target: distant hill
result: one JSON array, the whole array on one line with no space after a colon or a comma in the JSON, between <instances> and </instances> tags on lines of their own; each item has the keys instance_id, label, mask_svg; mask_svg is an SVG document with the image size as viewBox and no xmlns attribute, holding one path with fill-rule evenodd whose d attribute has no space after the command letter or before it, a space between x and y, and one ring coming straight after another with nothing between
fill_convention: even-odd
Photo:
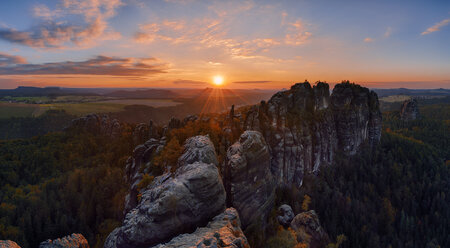
<instances>
[{"instance_id":1,"label":"distant hill","mask_svg":"<svg viewBox=\"0 0 450 248\"><path fill-rule=\"evenodd\" d=\"M148 89L144 90L120 90L105 94L103 95L106 96L112 97L131 98L155 98L166 99L170 99L178 97L178 96L179 95L172 91L164 89Z\"/></svg>"},{"instance_id":2,"label":"distant hill","mask_svg":"<svg viewBox=\"0 0 450 248\"><path fill-rule=\"evenodd\" d=\"M445 89L441 88L437 89L409 89L405 88L389 89L379 89L373 88L375 89L371 89L377 93L379 97L383 97L393 95L399 95L420 96L443 96L450 95L450 89Z\"/></svg>"}]
</instances>

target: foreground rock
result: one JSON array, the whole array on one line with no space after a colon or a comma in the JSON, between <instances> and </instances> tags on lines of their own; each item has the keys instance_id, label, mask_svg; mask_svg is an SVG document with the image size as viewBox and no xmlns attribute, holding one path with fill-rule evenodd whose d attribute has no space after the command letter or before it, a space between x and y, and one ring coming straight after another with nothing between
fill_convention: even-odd
<instances>
[{"instance_id":1,"label":"foreground rock","mask_svg":"<svg viewBox=\"0 0 450 248\"><path fill-rule=\"evenodd\" d=\"M221 214L213 218L206 227L199 228L194 232L190 234L183 234L176 237L167 243L155 246L154 248L183 248L199 247L236 248L238 247L243 248L250 248L249 244L240 227L240 223L239 216L236 210L232 208L228 208Z\"/></svg>"},{"instance_id":2,"label":"foreground rock","mask_svg":"<svg viewBox=\"0 0 450 248\"><path fill-rule=\"evenodd\" d=\"M75 233L70 235L60 238L53 240L48 240L40 243L39 248L89 248L89 245L87 241L83 235Z\"/></svg>"},{"instance_id":3,"label":"foreground rock","mask_svg":"<svg viewBox=\"0 0 450 248\"><path fill-rule=\"evenodd\" d=\"M370 91L366 88L346 82L336 85L330 97L328 84L320 82L312 88L309 82L294 84L290 90L276 93L269 101L252 107L245 115L246 116L243 126L243 130L256 130L261 132L270 147L271 155L271 170L279 186L289 186L294 183L299 188L302 184L304 175L310 173L316 173L320 167L329 165L333 160L336 151L340 150L349 155L355 154L361 144L367 142L373 145L377 143L381 136L381 114L376 93Z\"/></svg>"},{"instance_id":4,"label":"foreground rock","mask_svg":"<svg viewBox=\"0 0 450 248\"><path fill-rule=\"evenodd\" d=\"M16 243L14 241L8 240L0 240L0 248L20 248L20 246Z\"/></svg>"},{"instance_id":5,"label":"foreground rock","mask_svg":"<svg viewBox=\"0 0 450 248\"><path fill-rule=\"evenodd\" d=\"M407 121L416 120L419 116L419 114L418 103L416 99L411 99L403 102L400 113L400 116L402 120Z\"/></svg>"},{"instance_id":6,"label":"foreground rock","mask_svg":"<svg viewBox=\"0 0 450 248\"><path fill-rule=\"evenodd\" d=\"M323 229L320 224L319 219L317 215L314 210L309 210L311 211L304 212L297 215L291 222L290 227L295 231L296 235L297 242L302 243L306 243L311 248L316 248L325 247L329 242L329 238L327 234Z\"/></svg>"},{"instance_id":7,"label":"foreground rock","mask_svg":"<svg viewBox=\"0 0 450 248\"><path fill-rule=\"evenodd\" d=\"M142 193L141 201L126 216L122 226L114 230L108 237L105 243L105 247L148 247L165 242L180 234L193 232L198 227L204 226L214 217L225 210L225 190L216 165L217 159L211 142L207 136L196 136L187 140L185 144L185 150L178 162L179 167L174 174L165 174L156 178Z\"/></svg>"},{"instance_id":8,"label":"foreground rock","mask_svg":"<svg viewBox=\"0 0 450 248\"><path fill-rule=\"evenodd\" d=\"M238 142L229 147L227 154L227 160L225 180L229 201L232 206L237 209L241 217L243 230L251 224L265 223L270 212L274 205L276 185L270 170L270 158L269 149L261 133L254 131L245 131L240 137Z\"/></svg>"}]
</instances>

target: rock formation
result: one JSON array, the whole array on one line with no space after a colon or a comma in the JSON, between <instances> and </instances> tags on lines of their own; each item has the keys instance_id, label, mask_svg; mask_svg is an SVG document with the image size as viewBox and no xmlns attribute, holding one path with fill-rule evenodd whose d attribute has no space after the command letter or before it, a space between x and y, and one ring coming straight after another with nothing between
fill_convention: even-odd
<instances>
[{"instance_id":1,"label":"rock formation","mask_svg":"<svg viewBox=\"0 0 450 248\"><path fill-rule=\"evenodd\" d=\"M79 118L73 120L71 125L65 129L68 130L75 129L93 133L96 134L100 134L114 138L119 137L122 131L121 123L116 119L111 119L108 115L90 114L86 116Z\"/></svg>"},{"instance_id":2,"label":"rock formation","mask_svg":"<svg viewBox=\"0 0 450 248\"><path fill-rule=\"evenodd\" d=\"M196 136L187 140L185 144L185 150L178 162L178 168L173 174L167 173L158 177L143 191L141 200L134 209L127 213L122 226L115 229L108 237L104 247L147 247L168 241L179 234L192 232L198 227L204 226L215 216L224 211L225 207L225 191L217 167L217 159L211 142L207 136Z\"/></svg>"},{"instance_id":3,"label":"rock formation","mask_svg":"<svg viewBox=\"0 0 450 248\"><path fill-rule=\"evenodd\" d=\"M228 201L230 205L238 210L242 221L242 227L245 229L249 224L265 223L268 216L274 204L276 185L270 170L270 158L269 149L261 133L254 131L245 131L240 137L238 142L229 147L227 154L227 163L226 168L225 183L228 195Z\"/></svg>"},{"instance_id":4,"label":"rock formation","mask_svg":"<svg viewBox=\"0 0 450 248\"><path fill-rule=\"evenodd\" d=\"M211 220L207 226L198 228L195 232L188 234L182 234L174 238L170 242L153 247L156 248L182 248L201 247L208 248L206 247L227 248L248 248L250 247L247 240L240 227L240 223L239 216L236 210L232 208L228 208L222 213Z\"/></svg>"},{"instance_id":5,"label":"rock formation","mask_svg":"<svg viewBox=\"0 0 450 248\"><path fill-rule=\"evenodd\" d=\"M418 103L416 99L411 99L403 102L401 109L400 114L401 119L405 121L409 121L417 119L419 116L419 114Z\"/></svg>"},{"instance_id":6,"label":"rock formation","mask_svg":"<svg viewBox=\"0 0 450 248\"><path fill-rule=\"evenodd\" d=\"M306 243L311 248L316 248L325 247L329 243L329 239L327 233L323 229L320 224L319 219L317 215L314 210L309 210L311 211L304 212L297 215L291 222L290 227L295 231L296 235L297 242L302 243Z\"/></svg>"},{"instance_id":7,"label":"rock formation","mask_svg":"<svg viewBox=\"0 0 450 248\"><path fill-rule=\"evenodd\" d=\"M256 130L261 132L270 148L271 154L271 170L278 184L288 186L294 184L299 188L302 184L304 175L308 173L316 173L321 166L329 165L333 160L335 153L338 149L350 155L355 154L360 145L364 142L375 144L380 139L381 131L381 114L379 110L377 95L366 88L346 82L336 85L330 97L328 84L320 82L312 88L309 82L294 84L290 90L276 93L269 101L254 106L247 112L243 127L246 130Z\"/></svg>"},{"instance_id":8,"label":"rock formation","mask_svg":"<svg viewBox=\"0 0 450 248\"><path fill-rule=\"evenodd\" d=\"M9 240L0 240L0 248L20 248L20 247L16 242Z\"/></svg>"},{"instance_id":9,"label":"rock formation","mask_svg":"<svg viewBox=\"0 0 450 248\"><path fill-rule=\"evenodd\" d=\"M127 213L137 205L137 197L139 193L137 187L143 176L143 173L146 172L145 167L146 164L151 162L151 159L162 150L166 142L165 137L159 140L151 138L143 144L136 147L133 152L133 155L127 159L125 170L126 174L126 181L129 186L129 190L127 195L125 201L124 213Z\"/></svg>"},{"instance_id":10,"label":"rock formation","mask_svg":"<svg viewBox=\"0 0 450 248\"><path fill-rule=\"evenodd\" d=\"M85 238L82 234L75 233L70 235L60 238L53 240L48 240L40 243L39 248L89 248L89 244Z\"/></svg>"},{"instance_id":11,"label":"rock formation","mask_svg":"<svg viewBox=\"0 0 450 248\"><path fill-rule=\"evenodd\" d=\"M294 213L291 207L291 206L284 204L278 208L278 214L277 219L280 225L281 225L286 228L290 226L290 224L294 218Z\"/></svg>"}]
</instances>

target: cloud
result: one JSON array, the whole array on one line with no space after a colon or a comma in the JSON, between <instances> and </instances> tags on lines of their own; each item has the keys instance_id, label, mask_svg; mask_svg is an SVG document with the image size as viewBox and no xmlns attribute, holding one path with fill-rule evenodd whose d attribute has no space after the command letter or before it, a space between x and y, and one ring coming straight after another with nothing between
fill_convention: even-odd
<instances>
[{"instance_id":1,"label":"cloud","mask_svg":"<svg viewBox=\"0 0 450 248\"><path fill-rule=\"evenodd\" d=\"M27 63L25 58L18 56L11 55L3 53L0 52L0 67L14 65L19 64L23 64Z\"/></svg>"},{"instance_id":2,"label":"cloud","mask_svg":"<svg viewBox=\"0 0 450 248\"><path fill-rule=\"evenodd\" d=\"M429 34L433 32L439 31L440 29L441 28L450 24L450 18L449 18L441 21L428 28L428 29L421 33L421 35L425 35Z\"/></svg>"},{"instance_id":3,"label":"cloud","mask_svg":"<svg viewBox=\"0 0 450 248\"><path fill-rule=\"evenodd\" d=\"M238 84L256 84L269 83L273 81L236 81L238 82L233 82L231 83Z\"/></svg>"},{"instance_id":4,"label":"cloud","mask_svg":"<svg viewBox=\"0 0 450 248\"><path fill-rule=\"evenodd\" d=\"M204 85L209 83L203 81L187 80L178 79L178 80L173 81L173 84L177 84L178 86L178 84L187 85Z\"/></svg>"},{"instance_id":5,"label":"cloud","mask_svg":"<svg viewBox=\"0 0 450 248\"><path fill-rule=\"evenodd\" d=\"M392 28L391 27L387 27L386 32L385 30L384 37L386 38L390 37L390 36L392 33Z\"/></svg>"},{"instance_id":6,"label":"cloud","mask_svg":"<svg viewBox=\"0 0 450 248\"><path fill-rule=\"evenodd\" d=\"M373 42L375 40L369 37L366 37L364 40L364 42L369 43Z\"/></svg>"},{"instance_id":7,"label":"cloud","mask_svg":"<svg viewBox=\"0 0 450 248\"><path fill-rule=\"evenodd\" d=\"M288 23L288 30L287 28L288 33L285 36L285 43L289 45L294 45L296 46L304 44L311 36L313 34L305 30L303 23L300 19L299 19L292 23Z\"/></svg>"},{"instance_id":8,"label":"cloud","mask_svg":"<svg viewBox=\"0 0 450 248\"><path fill-rule=\"evenodd\" d=\"M98 40L112 40L120 38L120 34L112 30L108 25L107 20L115 15L115 10L124 3L119 0L60 0L61 2L56 9L51 10L46 6L41 4L34 7L34 16L39 19L36 25L25 31L21 31L8 27L0 28L0 39L19 44L36 48L51 48L55 49L66 48L67 45L74 45L77 47L90 47L96 45ZM82 17L83 24L74 24L67 20L73 20L77 18Z\"/></svg>"},{"instance_id":9,"label":"cloud","mask_svg":"<svg viewBox=\"0 0 450 248\"><path fill-rule=\"evenodd\" d=\"M121 76L143 76L162 73L165 73L168 68L167 64L161 62L154 58L124 58L103 56L99 56L85 61L77 62L69 61L63 62L36 64L28 64L20 58L21 57L0 55L0 62L2 57L10 59L0 65L0 75L61 75L65 74L82 75L98 75Z\"/></svg>"},{"instance_id":10,"label":"cloud","mask_svg":"<svg viewBox=\"0 0 450 248\"><path fill-rule=\"evenodd\" d=\"M219 48L232 58L243 59L261 58L265 53L269 52L271 48L285 45L294 46L298 46L306 43L313 34L306 29L304 22L299 19L290 18L286 12L281 12L280 26L274 26L271 31L266 33L277 33L273 36L267 35L260 35L256 32L250 32L244 35L237 35L235 31L240 29L241 25L232 21L243 16L257 19L262 18L273 13L272 9L268 10L263 6L256 9L255 4L251 1L247 1L239 5L234 4L229 6L226 2L216 5L209 6L210 12L216 13L212 18L210 13L205 13L205 16L182 20L178 19L169 19L161 20L139 25L139 30L135 33L134 38L135 42L142 43L149 43L160 42L169 43L173 45L180 44L189 44L194 49L198 49Z\"/></svg>"}]
</instances>

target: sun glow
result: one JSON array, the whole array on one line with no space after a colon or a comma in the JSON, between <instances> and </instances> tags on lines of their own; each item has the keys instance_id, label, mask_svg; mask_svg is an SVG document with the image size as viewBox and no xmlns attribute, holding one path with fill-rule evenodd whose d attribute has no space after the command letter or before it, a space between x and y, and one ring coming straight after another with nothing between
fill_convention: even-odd
<instances>
[{"instance_id":1,"label":"sun glow","mask_svg":"<svg viewBox=\"0 0 450 248\"><path fill-rule=\"evenodd\" d=\"M218 75L217 75L213 77L213 84L217 86L219 86L223 85L224 81L224 78L222 76Z\"/></svg>"}]
</instances>

